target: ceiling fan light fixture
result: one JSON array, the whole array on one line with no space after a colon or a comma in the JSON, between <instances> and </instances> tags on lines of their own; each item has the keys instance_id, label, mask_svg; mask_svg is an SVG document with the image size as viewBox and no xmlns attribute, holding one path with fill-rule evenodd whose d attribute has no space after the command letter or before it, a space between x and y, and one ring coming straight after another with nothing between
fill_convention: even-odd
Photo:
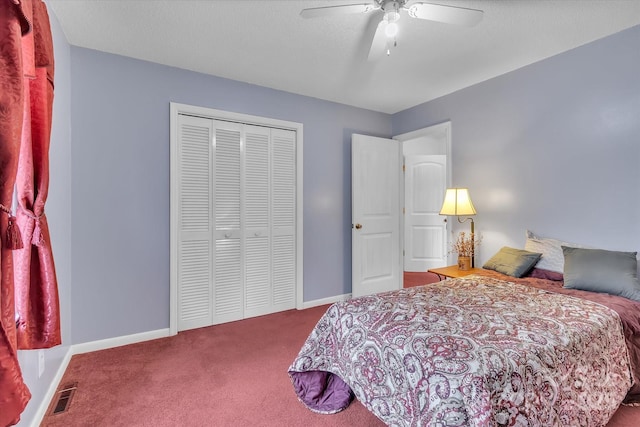
<instances>
[{"instance_id":1,"label":"ceiling fan light fixture","mask_svg":"<svg viewBox=\"0 0 640 427\"><path fill-rule=\"evenodd\" d=\"M388 23L385 27L385 35L389 38L395 38L398 33L399 27L397 23L400 17L399 8L399 4L396 2L392 2L384 5L384 9L385 13L383 19Z\"/></svg>"},{"instance_id":2,"label":"ceiling fan light fixture","mask_svg":"<svg viewBox=\"0 0 640 427\"><path fill-rule=\"evenodd\" d=\"M391 10L384 13L384 19L390 23L398 22L400 15L398 10Z\"/></svg>"},{"instance_id":3,"label":"ceiling fan light fixture","mask_svg":"<svg viewBox=\"0 0 640 427\"><path fill-rule=\"evenodd\" d=\"M366 36L370 41L369 46L369 53L367 57L368 61L375 61L385 50L388 56L393 48L397 46L397 37L400 31L398 23L401 11L407 12L411 18L415 18L449 24L453 24L471 27L478 24L482 20L484 11L457 6L436 4L430 1L412 0L368 0L368 3L336 5L303 9L299 14L304 18L313 18L338 15L375 12L367 25Z\"/></svg>"},{"instance_id":4,"label":"ceiling fan light fixture","mask_svg":"<svg viewBox=\"0 0 640 427\"><path fill-rule=\"evenodd\" d=\"M399 28L397 23L395 22L390 22L385 28L385 35L389 38L395 38L398 33Z\"/></svg>"}]
</instances>

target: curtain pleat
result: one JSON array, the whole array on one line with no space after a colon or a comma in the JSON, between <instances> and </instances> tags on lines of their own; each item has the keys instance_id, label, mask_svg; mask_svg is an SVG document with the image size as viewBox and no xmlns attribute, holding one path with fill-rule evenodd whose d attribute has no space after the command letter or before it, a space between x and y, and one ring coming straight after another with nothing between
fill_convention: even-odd
<instances>
[{"instance_id":1,"label":"curtain pleat","mask_svg":"<svg viewBox=\"0 0 640 427\"><path fill-rule=\"evenodd\" d=\"M29 29L28 22L20 9L14 2L7 0L0 0L0 203L5 207L10 207L12 203L20 147L24 105L24 92L23 88L24 70L22 62L22 34ZM0 286L0 426L12 425L18 422L20 416L31 396L23 380L17 356L17 341L16 337L13 256L12 252L4 240L0 252L0 269L1 273ZM0 236L5 236L9 217L0 213Z\"/></svg>"}]
</instances>

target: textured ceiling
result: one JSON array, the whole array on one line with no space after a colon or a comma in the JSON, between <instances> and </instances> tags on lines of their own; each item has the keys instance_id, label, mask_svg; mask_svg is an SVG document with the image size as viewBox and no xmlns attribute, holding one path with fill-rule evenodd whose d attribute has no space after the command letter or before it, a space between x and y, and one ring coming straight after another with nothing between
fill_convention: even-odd
<instances>
[{"instance_id":1,"label":"textured ceiling","mask_svg":"<svg viewBox=\"0 0 640 427\"><path fill-rule=\"evenodd\" d=\"M367 2L367 0L344 1L192 0L46 0L57 17L70 44L154 62L387 113L394 113L620 31L640 23L640 0L438 0L434 3L484 10L484 18L477 26L469 28L409 18L405 13L401 17L397 48L377 62L367 62L368 46L364 36L371 15L361 14L305 19L298 15L303 8Z\"/></svg>"}]
</instances>

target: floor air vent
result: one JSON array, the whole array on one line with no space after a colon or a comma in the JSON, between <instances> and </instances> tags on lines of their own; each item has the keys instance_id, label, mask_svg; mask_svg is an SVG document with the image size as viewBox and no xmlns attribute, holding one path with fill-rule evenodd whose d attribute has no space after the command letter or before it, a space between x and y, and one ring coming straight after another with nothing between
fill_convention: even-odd
<instances>
[{"instance_id":1,"label":"floor air vent","mask_svg":"<svg viewBox=\"0 0 640 427\"><path fill-rule=\"evenodd\" d=\"M77 382L67 384L60 389L57 394L57 399L51 411L51 414L54 415L66 412L70 405L73 396L77 388Z\"/></svg>"}]
</instances>

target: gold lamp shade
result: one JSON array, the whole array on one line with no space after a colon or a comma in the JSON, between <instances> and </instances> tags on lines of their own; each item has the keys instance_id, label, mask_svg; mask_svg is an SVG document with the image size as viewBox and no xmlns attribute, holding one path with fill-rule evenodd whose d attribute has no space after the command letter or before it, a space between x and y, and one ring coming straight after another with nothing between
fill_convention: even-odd
<instances>
[{"instance_id":1,"label":"gold lamp shade","mask_svg":"<svg viewBox=\"0 0 640 427\"><path fill-rule=\"evenodd\" d=\"M472 215L476 215L476 211L471 199L467 188L452 188L446 190L444 201L439 215L446 215L457 216L461 215L465 216Z\"/></svg>"}]
</instances>

